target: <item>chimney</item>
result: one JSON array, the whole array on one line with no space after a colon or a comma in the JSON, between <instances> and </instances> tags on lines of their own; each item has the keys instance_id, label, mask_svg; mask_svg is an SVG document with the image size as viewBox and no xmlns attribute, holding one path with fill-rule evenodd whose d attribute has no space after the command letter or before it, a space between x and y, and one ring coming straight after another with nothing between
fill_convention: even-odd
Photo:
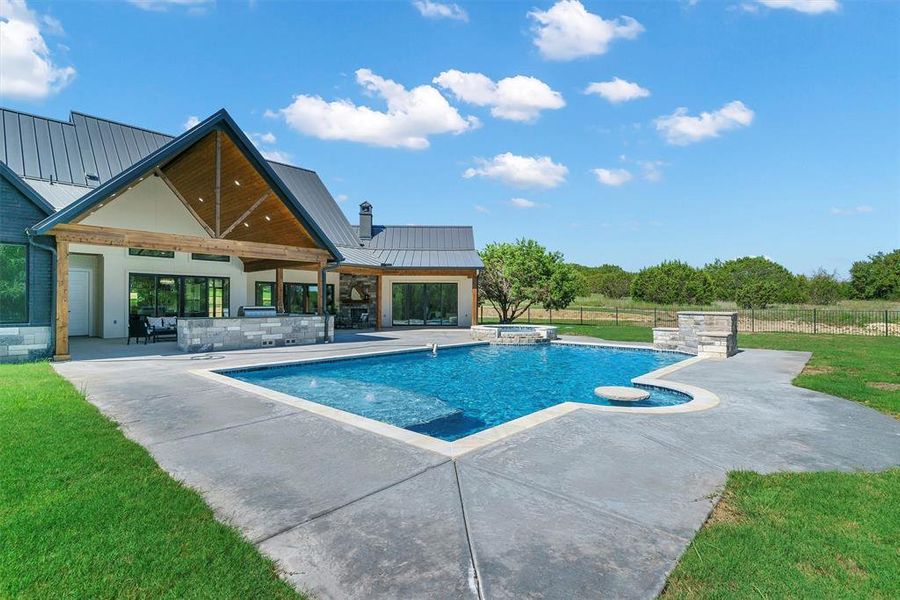
<instances>
[{"instance_id":1,"label":"chimney","mask_svg":"<svg viewBox=\"0 0 900 600\"><path fill-rule=\"evenodd\" d=\"M359 238L362 240L370 240L372 236L373 217L372 212L372 205L366 201L360 204L359 221Z\"/></svg>"}]
</instances>

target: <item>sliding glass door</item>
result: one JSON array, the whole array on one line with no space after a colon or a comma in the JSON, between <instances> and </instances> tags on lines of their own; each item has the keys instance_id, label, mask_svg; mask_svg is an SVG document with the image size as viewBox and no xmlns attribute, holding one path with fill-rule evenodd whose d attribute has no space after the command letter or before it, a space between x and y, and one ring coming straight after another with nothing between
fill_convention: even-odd
<instances>
[{"instance_id":1,"label":"sliding glass door","mask_svg":"<svg viewBox=\"0 0 900 600\"><path fill-rule=\"evenodd\" d=\"M456 325L458 321L457 283L395 283L392 287L392 325L430 325L437 326Z\"/></svg>"},{"instance_id":2,"label":"sliding glass door","mask_svg":"<svg viewBox=\"0 0 900 600\"><path fill-rule=\"evenodd\" d=\"M229 279L220 277L202 277L146 274L131 274L129 278L129 314L140 316L225 317L229 316Z\"/></svg>"}]
</instances>

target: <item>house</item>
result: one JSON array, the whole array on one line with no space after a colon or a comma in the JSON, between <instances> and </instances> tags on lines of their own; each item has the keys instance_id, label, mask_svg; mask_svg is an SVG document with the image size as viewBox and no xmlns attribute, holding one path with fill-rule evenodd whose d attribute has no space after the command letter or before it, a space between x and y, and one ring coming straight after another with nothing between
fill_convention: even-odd
<instances>
[{"instance_id":1,"label":"house","mask_svg":"<svg viewBox=\"0 0 900 600\"><path fill-rule=\"evenodd\" d=\"M131 320L144 317L235 318L244 306L274 306L280 314L333 316L338 327L471 326L477 301L477 276L482 264L475 249L473 230L467 226L394 226L377 224L371 203L361 204L358 225L351 225L315 171L264 159L224 108L177 137L76 112L65 122L0 108L0 361L51 355L65 360L70 336L126 338Z\"/></svg>"}]
</instances>

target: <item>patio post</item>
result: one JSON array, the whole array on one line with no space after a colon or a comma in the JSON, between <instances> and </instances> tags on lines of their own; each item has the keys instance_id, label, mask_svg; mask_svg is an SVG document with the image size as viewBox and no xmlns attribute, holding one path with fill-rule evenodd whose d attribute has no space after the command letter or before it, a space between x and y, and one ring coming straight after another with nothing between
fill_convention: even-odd
<instances>
[{"instance_id":1,"label":"patio post","mask_svg":"<svg viewBox=\"0 0 900 600\"><path fill-rule=\"evenodd\" d=\"M318 283L317 306L317 314L321 316L325 314L325 297L327 293L325 263L321 261L318 266Z\"/></svg>"},{"instance_id":2,"label":"patio post","mask_svg":"<svg viewBox=\"0 0 900 600\"><path fill-rule=\"evenodd\" d=\"M275 304L277 313L285 313L284 292L284 268L275 268L276 275L275 292Z\"/></svg>"},{"instance_id":3,"label":"patio post","mask_svg":"<svg viewBox=\"0 0 900 600\"><path fill-rule=\"evenodd\" d=\"M56 337L56 345L54 357L54 361L66 361L70 359L68 334L69 316L69 307L68 303L69 293L69 243L65 241L57 241L56 286L56 313L55 317Z\"/></svg>"},{"instance_id":4,"label":"patio post","mask_svg":"<svg viewBox=\"0 0 900 600\"><path fill-rule=\"evenodd\" d=\"M381 289L382 283L382 279L381 275L376 275L375 298L376 311L375 318L375 324L376 330L382 330L382 294Z\"/></svg>"}]
</instances>

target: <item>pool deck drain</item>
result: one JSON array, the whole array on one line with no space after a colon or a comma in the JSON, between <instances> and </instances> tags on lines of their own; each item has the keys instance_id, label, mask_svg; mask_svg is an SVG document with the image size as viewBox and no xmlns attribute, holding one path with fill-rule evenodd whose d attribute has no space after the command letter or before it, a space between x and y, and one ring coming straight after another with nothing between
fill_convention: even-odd
<instances>
[{"instance_id":1,"label":"pool deck drain","mask_svg":"<svg viewBox=\"0 0 900 600\"><path fill-rule=\"evenodd\" d=\"M726 361L698 361L659 377L671 384L706 388L721 400L710 410L655 415L578 409L453 459L191 374L198 364L180 355L78 361L79 341L73 340L73 362L54 365L132 438L146 447L165 471L201 492L221 520L235 526L280 564L286 580L320 598L455 598L588 597L653 598L706 516L728 470L880 470L900 464L900 422L861 405L790 385L810 356L805 353L750 350ZM332 345L217 354L216 367L319 356L332 357L387 347L411 348L431 342L450 343L466 340L468 331L415 330L344 334Z\"/></svg>"}]
</instances>

